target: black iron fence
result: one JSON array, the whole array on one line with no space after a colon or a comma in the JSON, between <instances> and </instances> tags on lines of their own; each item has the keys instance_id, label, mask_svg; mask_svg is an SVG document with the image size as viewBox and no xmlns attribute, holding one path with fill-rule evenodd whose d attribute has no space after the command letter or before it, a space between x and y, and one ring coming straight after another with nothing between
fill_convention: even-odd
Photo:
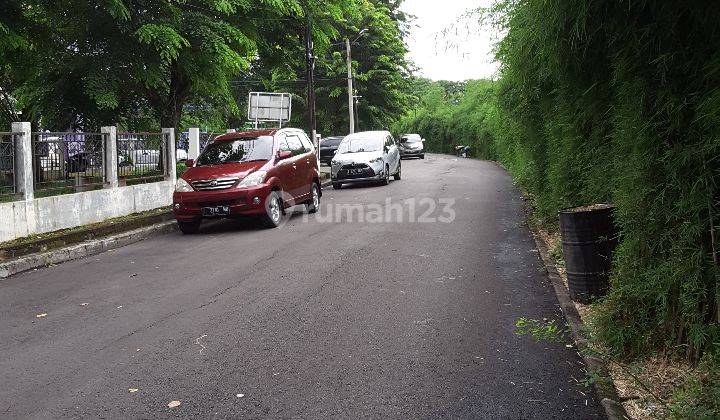
<instances>
[{"instance_id":1,"label":"black iron fence","mask_svg":"<svg viewBox=\"0 0 720 420\"><path fill-rule=\"evenodd\" d=\"M117 137L118 161L118 177L127 184L150 182L162 180L168 172L165 164L166 158L166 134L162 133L119 133Z\"/></svg>"},{"instance_id":2,"label":"black iron fence","mask_svg":"<svg viewBox=\"0 0 720 420\"><path fill-rule=\"evenodd\" d=\"M11 201L16 198L16 186L15 163L15 149L17 134L5 132L0 132L0 202Z\"/></svg>"},{"instance_id":3,"label":"black iron fence","mask_svg":"<svg viewBox=\"0 0 720 420\"><path fill-rule=\"evenodd\" d=\"M104 133L45 132L32 134L32 148L33 178L35 195L39 197L85 191L102 188L105 181L104 160Z\"/></svg>"}]
</instances>

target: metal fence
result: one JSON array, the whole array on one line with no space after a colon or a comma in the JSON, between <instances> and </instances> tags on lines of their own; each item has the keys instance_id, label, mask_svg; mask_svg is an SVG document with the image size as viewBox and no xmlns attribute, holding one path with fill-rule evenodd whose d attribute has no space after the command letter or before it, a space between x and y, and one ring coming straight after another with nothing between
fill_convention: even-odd
<instances>
[{"instance_id":1,"label":"metal fence","mask_svg":"<svg viewBox=\"0 0 720 420\"><path fill-rule=\"evenodd\" d=\"M165 164L166 148L166 135L162 133L119 133L117 137L118 161L118 177L128 183L137 183L157 181L165 177L168 172Z\"/></svg>"},{"instance_id":2,"label":"metal fence","mask_svg":"<svg viewBox=\"0 0 720 420\"><path fill-rule=\"evenodd\" d=\"M51 195L71 193L101 188L105 182L104 175L104 133L43 132L32 134L33 179L36 196L41 197Z\"/></svg>"},{"instance_id":3,"label":"metal fence","mask_svg":"<svg viewBox=\"0 0 720 420\"><path fill-rule=\"evenodd\" d=\"M16 198L15 156L15 147L17 134L6 132L0 132L0 202L11 201Z\"/></svg>"}]
</instances>

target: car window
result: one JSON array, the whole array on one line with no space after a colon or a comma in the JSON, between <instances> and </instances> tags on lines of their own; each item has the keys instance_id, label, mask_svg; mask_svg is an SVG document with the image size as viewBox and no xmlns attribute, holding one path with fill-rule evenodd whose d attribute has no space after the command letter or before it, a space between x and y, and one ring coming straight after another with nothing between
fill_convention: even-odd
<instances>
[{"instance_id":1,"label":"car window","mask_svg":"<svg viewBox=\"0 0 720 420\"><path fill-rule=\"evenodd\" d=\"M281 151L291 151L291 150L286 140L286 136L282 135L280 135L278 141L278 150Z\"/></svg>"},{"instance_id":2,"label":"car window","mask_svg":"<svg viewBox=\"0 0 720 420\"><path fill-rule=\"evenodd\" d=\"M305 148L302 143L299 137L295 135L289 135L286 137L287 145L294 156L299 155L305 153Z\"/></svg>"},{"instance_id":3,"label":"car window","mask_svg":"<svg viewBox=\"0 0 720 420\"><path fill-rule=\"evenodd\" d=\"M299 136L300 140L304 146L305 152L309 152L313 151L313 146L308 137L308 136L303 133L300 133Z\"/></svg>"}]
</instances>

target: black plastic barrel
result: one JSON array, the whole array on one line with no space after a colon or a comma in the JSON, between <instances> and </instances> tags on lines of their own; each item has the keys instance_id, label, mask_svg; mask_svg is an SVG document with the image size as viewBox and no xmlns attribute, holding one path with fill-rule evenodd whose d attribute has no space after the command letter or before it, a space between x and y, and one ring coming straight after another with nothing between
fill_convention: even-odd
<instances>
[{"instance_id":1,"label":"black plastic barrel","mask_svg":"<svg viewBox=\"0 0 720 420\"><path fill-rule=\"evenodd\" d=\"M594 299L605 295L609 286L609 276L612 264L612 255L618 242L616 229L613 220L614 207L606 204L595 205L566 209L559 212L560 228L562 240L563 254L567 272L569 291L572 299L579 302L588 303Z\"/></svg>"}]
</instances>

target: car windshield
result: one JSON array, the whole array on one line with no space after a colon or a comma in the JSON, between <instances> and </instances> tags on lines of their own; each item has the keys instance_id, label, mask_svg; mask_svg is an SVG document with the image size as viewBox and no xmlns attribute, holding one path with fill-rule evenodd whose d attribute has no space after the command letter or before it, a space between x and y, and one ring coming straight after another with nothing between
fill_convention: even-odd
<instances>
[{"instance_id":1,"label":"car windshield","mask_svg":"<svg viewBox=\"0 0 720 420\"><path fill-rule=\"evenodd\" d=\"M401 137L401 142L406 143L404 142L412 143L418 142L422 141L420 135L416 134L408 134L410 135L405 135Z\"/></svg>"},{"instance_id":2,"label":"car windshield","mask_svg":"<svg viewBox=\"0 0 720 420\"><path fill-rule=\"evenodd\" d=\"M270 160L272 156L273 146L273 137L269 136L263 136L255 138L245 138L232 140L218 141L208 144L198 159L196 166L213 165L263 160Z\"/></svg>"},{"instance_id":3,"label":"car windshield","mask_svg":"<svg viewBox=\"0 0 720 420\"><path fill-rule=\"evenodd\" d=\"M326 139L322 141L321 146L335 146L339 145L343 138L326 138Z\"/></svg>"},{"instance_id":4,"label":"car windshield","mask_svg":"<svg viewBox=\"0 0 720 420\"><path fill-rule=\"evenodd\" d=\"M345 138L340 145L337 154L348 153L373 152L382 150L383 146L383 140L378 138Z\"/></svg>"}]
</instances>

